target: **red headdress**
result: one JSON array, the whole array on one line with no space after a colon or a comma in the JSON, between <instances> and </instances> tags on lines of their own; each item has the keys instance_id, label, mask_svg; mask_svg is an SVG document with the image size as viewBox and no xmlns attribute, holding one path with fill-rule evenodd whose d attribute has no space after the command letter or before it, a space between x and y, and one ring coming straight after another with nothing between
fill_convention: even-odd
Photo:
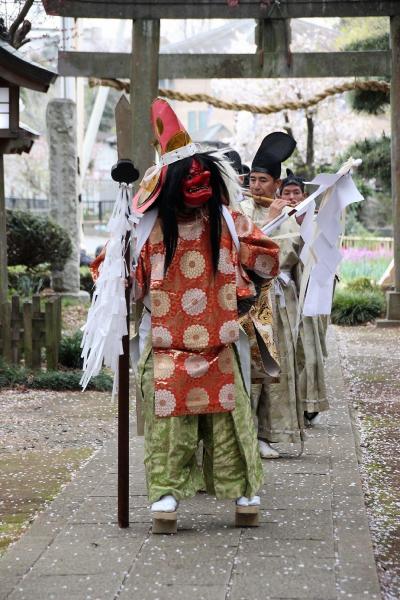
<instances>
[{"instance_id":1,"label":"red headdress","mask_svg":"<svg viewBox=\"0 0 400 600\"><path fill-rule=\"evenodd\" d=\"M152 103L151 112L151 120L154 132L157 139L157 149L159 153L159 162L155 165L149 168L144 175L137 192L133 199L133 208L136 212L143 213L152 205L159 195L165 180L168 165L193 155L199 152L199 148L197 144L193 143L189 135L171 107L165 100L158 98Z\"/></svg>"}]
</instances>

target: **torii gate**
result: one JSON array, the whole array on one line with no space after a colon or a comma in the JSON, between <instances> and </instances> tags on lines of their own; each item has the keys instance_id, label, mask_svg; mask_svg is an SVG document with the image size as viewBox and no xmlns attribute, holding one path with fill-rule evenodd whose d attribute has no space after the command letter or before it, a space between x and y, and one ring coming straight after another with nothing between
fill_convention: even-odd
<instances>
[{"instance_id":1,"label":"torii gate","mask_svg":"<svg viewBox=\"0 0 400 600\"><path fill-rule=\"evenodd\" d=\"M198 0L191 2L184 0L71 0L42 0L47 14L79 18L132 19L132 54L68 52L59 52L59 74L72 77L131 78L132 125L131 138L132 142L131 157L142 175L154 158L151 129L148 125L150 105L158 93L159 79L194 78L263 78L391 76L392 170L392 185L394 232L395 289L388 296L387 322L400 324L400 2L395 0ZM309 17L364 17L369 16L390 16L391 51L304 53L290 53L290 19ZM255 54L218 54L159 55L160 35L160 19L190 19L218 18L253 18L258 20L256 35L257 50ZM120 526L128 526L125 508L119 516Z\"/></svg>"}]
</instances>

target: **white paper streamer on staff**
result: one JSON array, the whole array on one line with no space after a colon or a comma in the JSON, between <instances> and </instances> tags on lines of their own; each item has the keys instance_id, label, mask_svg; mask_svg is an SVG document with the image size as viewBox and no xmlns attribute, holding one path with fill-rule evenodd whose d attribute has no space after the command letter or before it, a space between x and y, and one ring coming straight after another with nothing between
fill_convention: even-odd
<instances>
[{"instance_id":1,"label":"white paper streamer on staff","mask_svg":"<svg viewBox=\"0 0 400 600\"><path fill-rule=\"evenodd\" d=\"M316 219L314 216L315 202L306 207L306 214L300 230L300 234L304 241L304 246L300 255L304 268L300 289L300 297L299 302L304 316L328 315L331 313L334 279L337 269L342 257L338 247L343 228L342 215L346 207L353 203L361 201L363 197L355 186L350 173L352 168L359 165L361 161L350 158L335 175L319 174L310 184L319 185L319 189L326 187ZM296 212L299 214L299 205Z\"/></svg>"},{"instance_id":2,"label":"white paper streamer on staff","mask_svg":"<svg viewBox=\"0 0 400 600\"><path fill-rule=\"evenodd\" d=\"M131 197L130 188L127 184L122 183L107 228L110 233L110 239L106 247L105 258L100 269L86 323L82 328L84 332L82 343L83 373L80 383L85 390L91 378L99 374L103 364L111 369L114 373L114 394L117 380L119 356L123 354L122 337L127 334L127 312L125 296L125 279L128 273L125 257L125 241L126 233L131 231L132 226L129 221Z\"/></svg>"},{"instance_id":3,"label":"white paper streamer on staff","mask_svg":"<svg viewBox=\"0 0 400 600\"><path fill-rule=\"evenodd\" d=\"M270 235L274 231L290 218L294 216L300 216L309 210L313 212L315 207L315 199L328 189L329 186L326 181L321 181L321 183L316 182L319 176L310 183L319 185L318 189L295 207L288 211L284 211L274 219L261 228L266 235ZM334 175L325 175L329 178L337 177Z\"/></svg>"}]
</instances>

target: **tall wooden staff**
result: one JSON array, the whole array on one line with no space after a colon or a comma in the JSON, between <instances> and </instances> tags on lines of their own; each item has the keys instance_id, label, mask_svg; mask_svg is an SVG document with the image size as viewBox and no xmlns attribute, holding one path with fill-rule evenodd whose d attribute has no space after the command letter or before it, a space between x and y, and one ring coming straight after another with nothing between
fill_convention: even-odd
<instances>
[{"instance_id":1,"label":"tall wooden staff","mask_svg":"<svg viewBox=\"0 0 400 600\"><path fill-rule=\"evenodd\" d=\"M121 528L129 527L129 347L130 303L130 257L131 253L130 242L130 233L128 232L125 238L125 259L128 270L126 292L125 292L127 315L127 334L122 339L123 353L119 358L118 385L118 523ZM115 108L115 115L117 138L118 163L113 168L111 174L116 181L129 184L136 180L139 175L131 160L131 108L126 96L122 95Z\"/></svg>"}]
</instances>

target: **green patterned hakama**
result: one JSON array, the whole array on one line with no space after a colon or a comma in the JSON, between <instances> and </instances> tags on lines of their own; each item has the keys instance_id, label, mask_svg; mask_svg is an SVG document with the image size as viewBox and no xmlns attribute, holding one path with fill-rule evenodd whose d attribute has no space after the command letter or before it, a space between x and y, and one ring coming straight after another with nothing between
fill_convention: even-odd
<instances>
[{"instance_id":1,"label":"green patterned hakama","mask_svg":"<svg viewBox=\"0 0 400 600\"><path fill-rule=\"evenodd\" d=\"M153 356L150 346L147 346L142 355L138 368L138 379L144 401L145 431L145 467L149 501L153 502L168 494L172 495L178 500L194 496L201 489L205 488L208 493L220 499L236 498L242 496L250 497L258 493L263 483L263 471L258 449L257 438L252 419L250 400L244 386L236 353L234 363L235 385L235 410L230 413L219 413L159 418L154 414L154 389ZM203 440L204 452L204 459L202 467L197 464L196 456L199 440Z\"/></svg>"}]
</instances>

